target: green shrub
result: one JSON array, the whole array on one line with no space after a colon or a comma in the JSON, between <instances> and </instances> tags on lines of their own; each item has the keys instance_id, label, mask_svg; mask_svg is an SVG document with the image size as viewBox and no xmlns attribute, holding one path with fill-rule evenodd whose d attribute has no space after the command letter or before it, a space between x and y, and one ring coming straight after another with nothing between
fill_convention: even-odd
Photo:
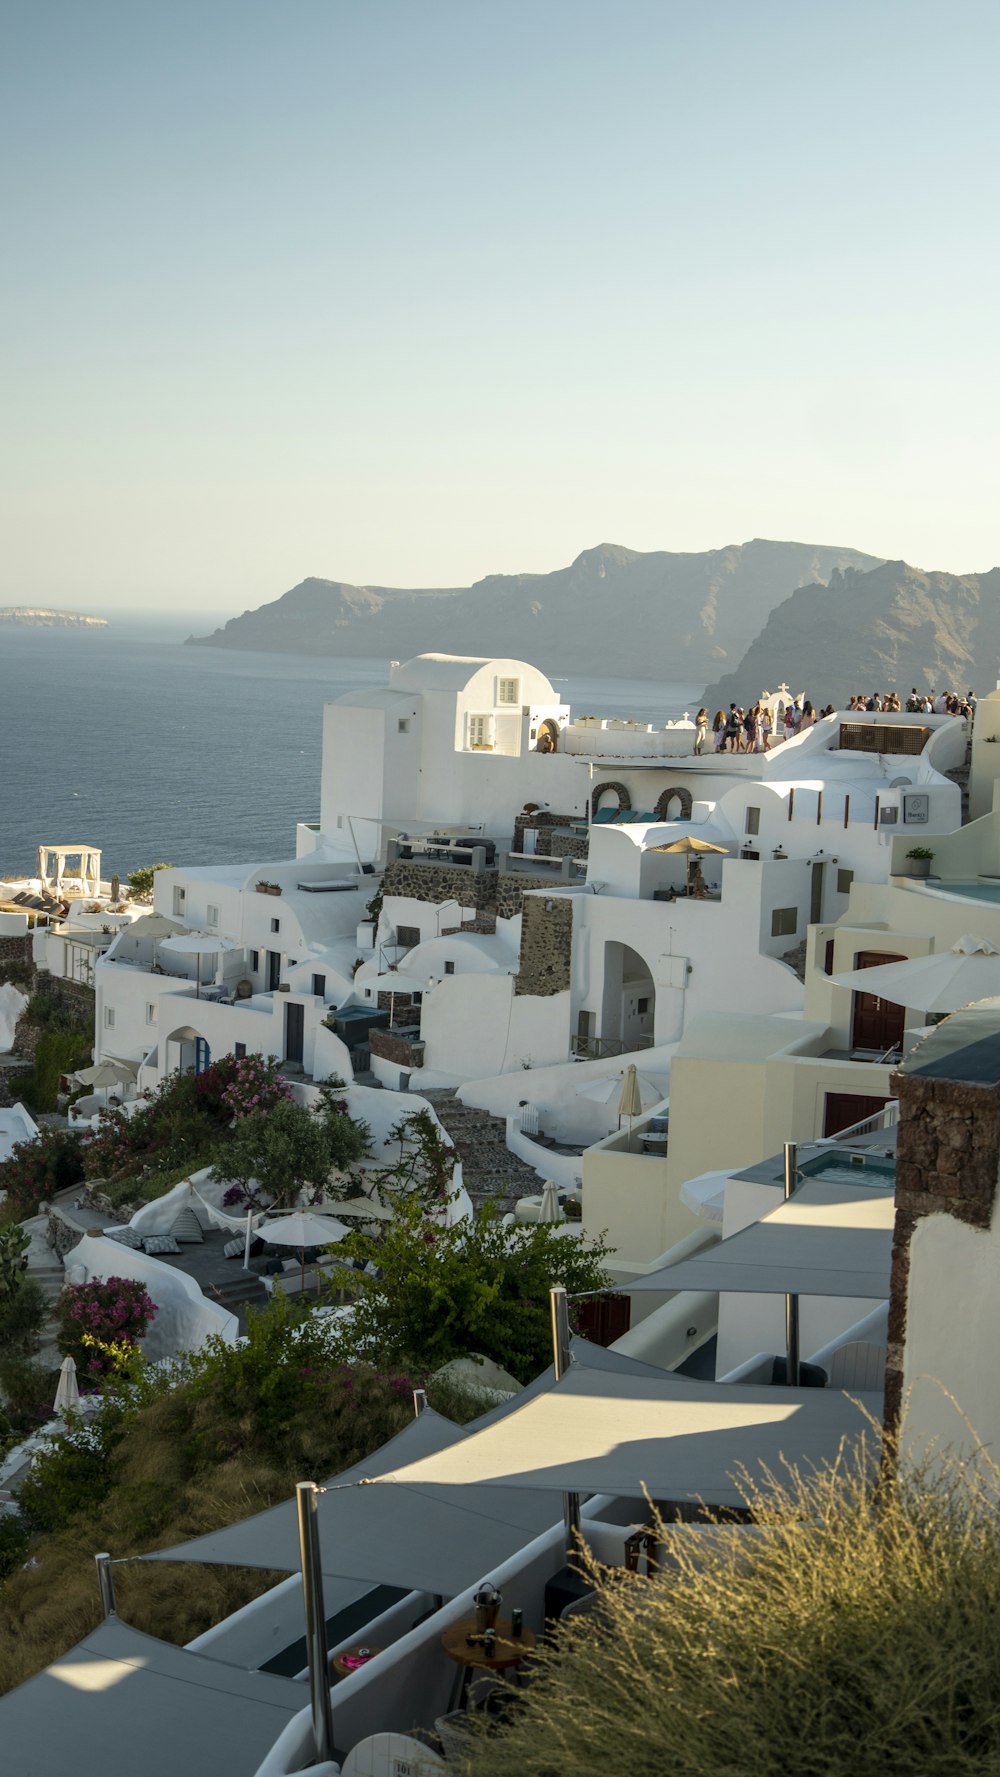
<instances>
[{"instance_id":1,"label":"green shrub","mask_svg":"<svg viewBox=\"0 0 1000 1777\"><path fill-rule=\"evenodd\" d=\"M607 1288L607 1249L601 1240L588 1247L562 1237L551 1224L528 1224L505 1230L499 1213L489 1203L474 1219L445 1228L427 1223L417 1195L397 1197L397 1217L375 1238L353 1234L341 1249L376 1264L378 1276L356 1271L349 1278L358 1295L351 1324L343 1335L355 1350L372 1352L386 1365L408 1365L425 1374L470 1351L492 1359L525 1383L544 1369L551 1357L550 1287L562 1281L571 1296Z\"/></svg>"},{"instance_id":2,"label":"green shrub","mask_svg":"<svg viewBox=\"0 0 1000 1777\"><path fill-rule=\"evenodd\" d=\"M0 1361L0 1387L11 1424L16 1430L29 1431L34 1429L51 1414L58 1381L58 1371L46 1368L19 1356L1 1356Z\"/></svg>"},{"instance_id":3,"label":"green shrub","mask_svg":"<svg viewBox=\"0 0 1000 1777\"><path fill-rule=\"evenodd\" d=\"M0 1355L30 1355L37 1347L38 1335L46 1319L48 1307L44 1292L33 1279L23 1278L16 1287L0 1296Z\"/></svg>"},{"instance_id":4,"label":"green shrub","mask_svg":"<svg viewBox=\"0 0 1000 1777\"><path fill-rule=\"evenodd\" d=\"M89 1063L93 1038L88 1032L70 1029L58 1024L50 1024L44 1030L36 1047L33 1069L21 1076L19 1087L23 1100L36 1113L56 1110L60 1076Z\"/></svg>"},{"instance_id":5,"label":"green shrub","mask_svg":"<svg viewBox=\"0 0 1000 1777\"><path fill-rule=\"evenodd\" d=\"M113 1372L118 1357L142 1338L157 1309L141 1281L117 1276L78 1284L66 1284L58 1300L59 1326L59 1349L74 1358L78 1371L94 1380Z\"/></svg>"},{"instance_id":6,"label":"green shrub","mask_svg":"<svg viewBox=\"0 0 1000 1777\"><path fill-rule=\"evenodd\" d=\"M149 867L139 869L126 874L126 880L133 900L147 900L152 897L155 873L161 870L172 868L171 864L161 862Z\"/></svg>"},{"instance_id":7,"label":"green shrub","mask_svg":"<svg viewBox=\"0 0 1000 1777\"><path fill-rule=\"evenodd\" d=\"M0 1584L24 1562L29 1539L28 1527L18 1513L5 1513L0 1516Z\"/></svg>"}]
</instances>

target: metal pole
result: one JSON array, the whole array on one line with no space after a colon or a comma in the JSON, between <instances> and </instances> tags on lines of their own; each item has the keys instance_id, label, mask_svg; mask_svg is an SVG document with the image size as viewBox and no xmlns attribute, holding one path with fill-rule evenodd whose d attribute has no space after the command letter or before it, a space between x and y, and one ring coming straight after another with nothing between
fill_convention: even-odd
<instances>
[{"instance_id":1,"label":"metal pole","mask_svg":"<svg viewBox=\"0 0 1000 1777\"><path fill-rule=\"evenodd\" d=\"M562 1284L552 1286L550 1290L550 1300L553 1346L553 1358L555 1377L557 1382L568 1372L571 1363L570 1336L567 1294ZM578 1494L566 1492L563 1496L563 1512L566 1537L567 1556L574 1554L581 1540L580 1498Z\"/></svg>"},{"instance_id":2,"label":"metal pole","mask_svg":"<svg viewBox=\"0 0 1000 1777\"><path fill-rule=\"evenodd\" d=\"M415 1388L413 1391L413 1401L415 1417L419 1418L428 1405L426 1391L422 1388Z\"/></svg>"},{"instance_id":3,"label":"metal pole","mask_svg":"<svg viewBox=\"0 0 1000 1777\"><path fill-rule=\"evenodd\" d=\"M117 1615L117 1611L110 1555L107 1551L95 1555L99 1588L105 1621Z\"/></svg>"},{"instance_id":4,"label":"metal pole","mask_svg":"<svg viewBox=\"0 0 1000 1777\"><path fill-rule=\"evenodd\" d=\"M317 1502L321 1490L313 1481L296 1484L296 1494L311 1709L317 1761L331 1760L333 1756L333 1724L317 1514Z\"/></svg>"},{"instance_id":5,"label":"metal pole","mask_svg":"<svg viewBox=\"0 0 1000 1777\"><path fill-rule=\"evenodd\" d=\"M799 1336L799 1296L789 1292L785 1298L786 1370L786 1384L796 1388L799 1384L800 1341ZM784 1198L786 1202L794 1195L797 1179L797 1143L784 1143Z\"/></svg>"},{"instance_id":6,"label":"metal pole","mask_svg":"<svg viewBox=\"0 0 1000 1777\"><path fill-rule=\"evenodd\" d=\"M244 1270L249 1270L250 1252L253 1236L253 1214L252 1209L248 1209L247 1216L247 1223L244 1252L244 1262L243 1266Z\"/></svg>"}]
</instances>

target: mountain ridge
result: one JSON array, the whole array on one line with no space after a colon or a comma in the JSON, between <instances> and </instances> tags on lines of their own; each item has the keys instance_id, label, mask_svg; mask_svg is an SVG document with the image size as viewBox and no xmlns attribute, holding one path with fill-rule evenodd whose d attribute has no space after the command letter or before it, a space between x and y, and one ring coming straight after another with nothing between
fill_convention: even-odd
<instances>
[{"instance_id":1,"label":"mountain ridge","mask_svg":"<svg viewBox=\"0 0 1000 1777\"><path fill-rule=\"evenodd\" d=\"M544 670L621 676L703 680L723 666L740 662L772 610L799 586L826 581L835 569L876 567L882 559L851 548L759 539L704 552L637 551L608 542L583 550L568 566L545 574L488 575L463 588L393 588L308 577L271 602L243 613L209 635L188 637L189 645L350 657L401 658L432 651L489 656L522 655Z\"/></svg>"}]
</instances>

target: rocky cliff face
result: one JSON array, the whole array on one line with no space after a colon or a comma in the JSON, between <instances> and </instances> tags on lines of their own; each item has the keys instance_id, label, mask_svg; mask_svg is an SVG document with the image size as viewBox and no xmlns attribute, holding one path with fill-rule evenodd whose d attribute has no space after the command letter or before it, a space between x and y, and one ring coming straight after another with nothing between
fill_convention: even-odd
<instances>
[{"instance_id":1,"label":"rocky cliff face","mask_svg":"<svg viewBox=\"0 0 1000 1777\"><path fill-rule=\"evenodd\" d=\"M698 681L741 657L773 609L797 587L826 579L838 569L873 567L877 560L851 549L759 540L699 554L641 553L607 544L581 554L569 567L546 575L491 576L465 588L412 590L354 586L310 577L274 602L236 618L210 636L189 639L201 645L293 653L405 659L422 652L521 656L550 671Z\"/></svg>"},{"instance_id":2,"label":"rocky cliff face","mask_svg":"<svg viewBox=\"0 0 1000 1777\"><path fill-rule=\"evenodd\" d=\"M785 680L796 693L803 691L817 707L848 702L852 692L896 689L904 699L911 688L981 692L993 689L1000 666L1000 569L972 575L926 572L894 560L863 573L851 568L833 571L829 584L803 586L773 610L737 669L716 680L705 693L707 703L719 708L734 700L744 704Z\"/></svg>"}]
</instances>

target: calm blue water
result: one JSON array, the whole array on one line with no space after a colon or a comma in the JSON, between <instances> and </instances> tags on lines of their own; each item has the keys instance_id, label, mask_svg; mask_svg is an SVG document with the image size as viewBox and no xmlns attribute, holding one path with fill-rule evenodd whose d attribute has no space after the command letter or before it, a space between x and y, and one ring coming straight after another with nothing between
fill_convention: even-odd
<instances>
[{"instance_id":1,"label":"calm blue water","mask_svg":"<svg viewBox=\"0 0 1000 1777\"><path fill-rule=\"evenodd\" d=\"M37 844L93 844L102 850L104 877L159 861L196 865L294 856L295 821L316 819L319 808L322 706L347 691L387 681L388 663L227 652L150 639L154 628L127 630L125 624L106 633L0 630L0 875L33 871ZM558 695L578 710L655 722L698 708L691 685L572 678L555 681Z\"/></svg>"}]
</instances>

